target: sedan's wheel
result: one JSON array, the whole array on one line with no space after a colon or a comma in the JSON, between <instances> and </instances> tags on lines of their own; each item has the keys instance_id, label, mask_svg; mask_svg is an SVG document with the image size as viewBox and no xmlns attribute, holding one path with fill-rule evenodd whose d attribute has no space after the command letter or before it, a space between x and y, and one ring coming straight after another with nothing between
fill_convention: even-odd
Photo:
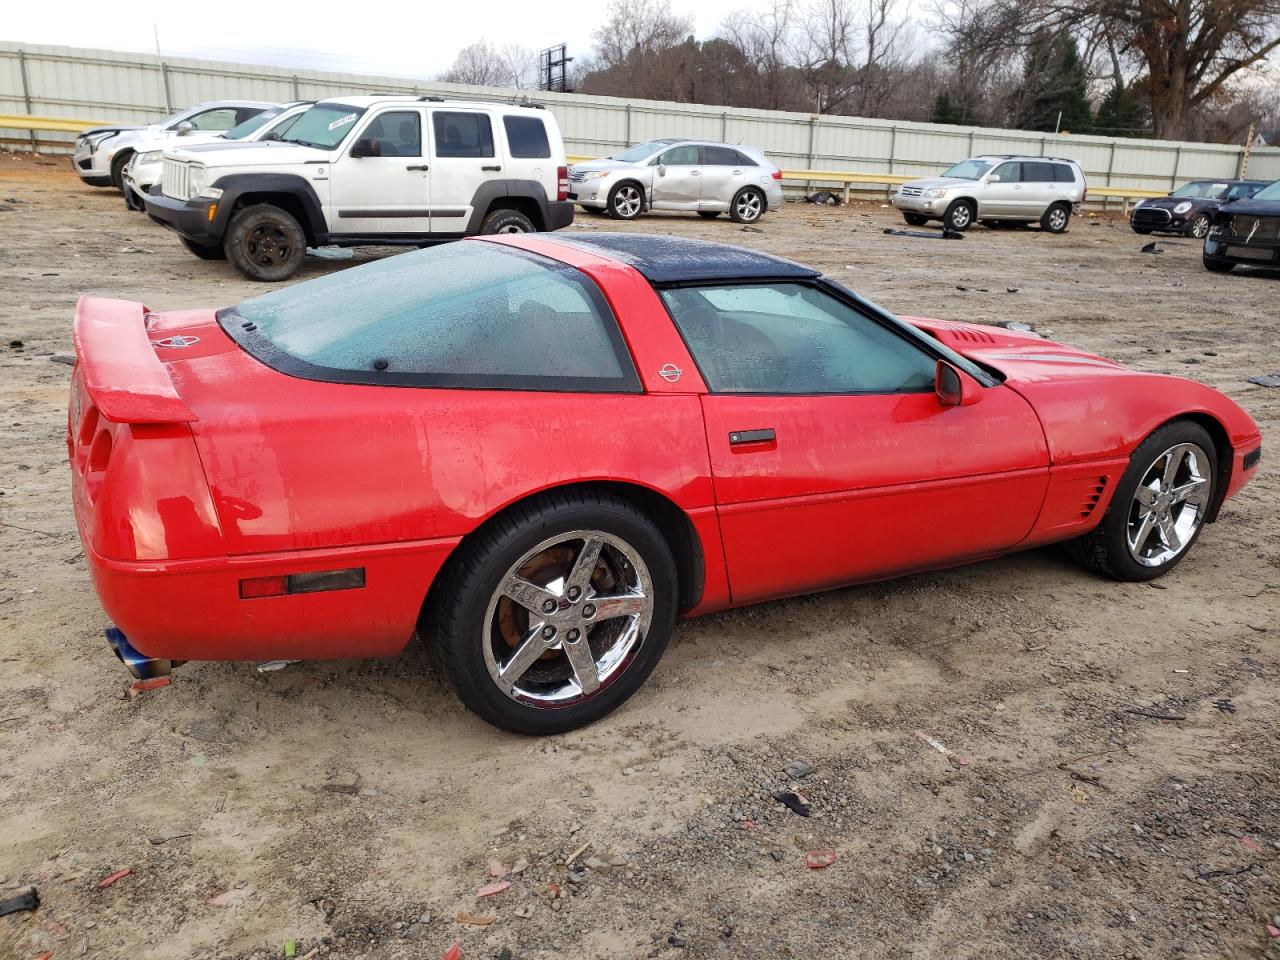
<instances>
[{"instance_id":1,"label":"sedan's wheel","mask_svg":"<svg viewBox=\"0 0 1280 960\"><path fill-rule=\"evenodd\" d=\"M490 723L517 732L539 734L562 732L590 723L619 706L644 682L664 650L674 621L676 585L671 550L653 523L630 503L603 496L582 493L547 497L518 508L480 533L454 562L432 597L435 630L445 674L465 704Z\"/></svg>"},{"instance_id":2,"label":"sedan's wheel","mask_svg":"<svg viewBox=\"0 0 1280 960\"><path fill-rule=\"evenodd\" d=\"M1040 222L1042 230L1052 233L1060 233L1065 231L1069 222L1071 212L1070 207L1062 203L1058 203L1051 206L1043 215Z\"/></svg>"},{"instance_id":3,"label":"sedan's wheel","mask_svg":"<svg viewBox=\"0 0 1280 960\"><path fill-rule=\"evenodd\" d=\"M624 182L613 189L609 196L606 209L608 214L615 219L632 220L639 216L643 209L644 201L642 190L639 185L631 182Z\"/></svg>"},{"instance_id":4,"label":"sedan's wheel","mask_svg":"<svg viewBox=\"0 0 1280 960\"><path fill-rule=\"evenodd\" d=\"M1141 235L1148 235L1152 233L1152 228L1144 227L1133 225L1132 228L1135 232Z\"/></svg>"},{"instance_id":5,"label":"sedan's wheel","mask_svg":"<svg viewBox=\"0 0 1280 960\"><path fill-rule=\"evenodd\" d=\"M1184 557L1201 530L1215 490L1217 462L1215 448L1207 432L1197 424L1183 421L1165 425L1150 436L1134 453L1099 527L1092 533L1068 545L1069 551L1082 563L1122 580L1139 581L1154 579L1171 569Z\"/></svg>"},{"instance_id":6,"label":"sedan's wheel","mask_svg":"<svg viewBox=\"0 0 1280 960\"><path fill-rule=\"evenodd\" d=\"M928 221L928 217L917 213L909 212L903 212L903 216L906 223L912 226L924 226Z\"/></svg>"},{"instance_id":7,"label":"sedan's wheel","mask_svg":"<svg viewBox=\"0 0 1280 960\"><path fill-rule=\"evenodd\" d=\"M735 222L746 224L750 224L760 219L765 210L765 200L763 195L757 190L753 188L743 188L733 199L730 206L730 217Z\"/></svg>"},{"instance_id":8,"label":"sedan's wheel","mask_svg":"<svg viewBox=\"0 0 1280 960\"><path fill-rule=\"evenodd\" d=\"M698 211L698 215L702 218L707 219L715 219L720 215L720 211Z\"/></svg>"},{"instance_id":9,"label":"sedan's wheel","mask_svg":"<svg viewBox=\"0 0 1280 960\"><path fill-rule=\"evenodd\" d=\"M950 205L943 218L944 227L960 232L967 230L973 223L975 216L975 209L971 201L965 200L957 200Z\"/></svg>"},{"instance_id":10,"label":"sedan's wheel","mask_svg":"<svg viewBox=\"0 0 1280 960\"><path fill-rule=\"evenodd\" d=\"M1203 213L1194 218L1188 228L1187 235L1196 239L1203 240L1209 231L1210 225L1210 219L1208 215Z\"/></svg>"}]
</instances>

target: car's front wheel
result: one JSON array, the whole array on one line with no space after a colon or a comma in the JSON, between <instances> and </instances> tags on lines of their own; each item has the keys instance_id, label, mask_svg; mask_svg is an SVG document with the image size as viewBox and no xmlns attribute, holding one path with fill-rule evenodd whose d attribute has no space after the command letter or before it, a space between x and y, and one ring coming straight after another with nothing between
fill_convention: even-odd
<instances>
[{"instance_id":1,"label":"car's front wheel","mask_svg":"<svg viewBox=\"0 0 1280 960\"><path fill-rule=\"evenodd\" d=\"M1132 225L1133 231L1141 235L1148 235L1152 233L1152 228L1147 227L1143 227Z\"/></svg>"},{"instance_id":2,"label":"car's front wheel","mask_svg":"<svg viewBox=\"0 0 1280 960\"><path fill-rule=\"evenodd\" d=\"M954 201L948 208L943 219L944 227L957 232L963 232L971 226L975 218L976 212L972 201L962 199Z\"/></svg>"},{"instance_id":3,"label":"car's front wheel","mask_svg":"<svg viewBox=\"0 0 1280 960\"><path fill-rule=\"evenodd\" d=\"M1208 234L1210 227L1210 217L1203 213L1196 216L1187 228L1187 235L1198 240L1203 240Z\"/></svg>"},{"instance_id":4,"label":"car's front wheel","mask_svg":"<svg viewBox=\"0 0 1280 960\"><path fill-rule=\"evenodd\" d=\"M606 212L613 218L623 220L634 220L643 211L644 203L643 191L639 184L632 182L626 182L616 185L610 193L607 201Z\"/></svg>"},{"instance_id":5,"label":"car's front wheel","mask_svg":"<svg viewBox=\"0 0 1280 960\"><path fill-rule=\"evenodd\" d=\"M522 734L548 734L568 731L595 721L618 707L641 686L660 658L672 631L676 609L677 581L671 549L653 521L627 501L591 492L548 495L514 508L463 545L432 593L426 616L447 679L467 707L492 724Z\"/></svg>"},{"instance_id":6,"label":"car's front wheel","mask_svg":"<svg viewBox=\"0 0 1280 960\"><path fill-rule=\"evenodd\" d=\"M764 195L757 189L748 187L741 190L735 195L730 205L730 217L735 222L745 224L753 224L762 217L766 209L766 201Z\"/></svg>"},{"instance_id":7,"label":"car's front wheel","mask_svg":"<svg viewBox=\"0 0 1280 960\"><path fill-rule=\"evenodd\" d=\"M1218 475L1216 449L1206 429L1191 421L1175 421L1156 430L1135 450L1099 526L1089 534L1066 545L1069 553L1084 565L1124 581L1148 581L1162 575L1181 562L1200 533L1213 498Z\"/></svg>"},{"instance_id":8,"label":"car's front wheel","mask_svg":"<svg viewBox=\"0 0 1280 960\"><path fill-rule=\"evenodd\" d=\"M924 226L928 221L928 217L917 213L909 212L903 212L903 216L905 221L908 225L917 227Z\"/></svg>"},{"instance_id":9,"label":"car's front wheel","mask_svg":"<svg viewBox=\"0 0 1280 960\"><path fill-rule=\"evenodd\" d=\"M306 238L300 224L288 211L270 204L256 204L234 212L222 246L227 258L243 275L252 280L268 282L285 280L292 276L301 266L306 250Z\"/></svg>"}]
</instances>

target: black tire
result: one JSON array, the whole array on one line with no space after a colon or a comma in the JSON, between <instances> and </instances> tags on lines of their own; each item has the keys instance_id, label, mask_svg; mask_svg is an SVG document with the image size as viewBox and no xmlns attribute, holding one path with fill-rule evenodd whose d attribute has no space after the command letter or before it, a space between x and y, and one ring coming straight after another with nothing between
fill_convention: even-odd
<instances>
[{"instance_id":1,"label":"black tire","mask_svg":"<svg viewBox=\"0 0 1280 960\"><path fill-rule=\"evenodd\" d=\"M1148 235L1152 233L1152 228L1144 227L1140 227L1133 224L1132 228L1134 232L1143 235Z\"/></svg>"},{"instance_id":2,"label":"black tire","mask_svg":"<svg viewBox=\"0 0 1280 960\"><path fill-rule=\"evenodd\" d=\"M484 235L503 234L517 234L537 232L536 227L530 218L520 211L508 208L499 208L488 213L481 224L480 233Z\"/></svg>"},{"instance_id":3,"label":"black tire","mask_svg":"<svg viewBox=\"0 0 1280 960\"><path fill-rule=\"evenodd\" d=\"M1216 448L1208 432L1198 424L1180 419L1160 427L1142 442L1131 456L1129 465L1119 480L1106 513L1098 526L1089 534L1064 544L1067 554L1083 566L1122 581L1139 582L1152 580L1170 571L1187 556L1204 527L1203 514L1213 502L1219 477ZM1163 453L1178 444L1195 444L1205 455L1209 473L1209 485L1198 525L1179 553L1156 567L1140 564L1129 552L1128 535L1135 495L1141 480Z\"/></svg>"},{"instance_id":4,"label":"black tire","mask_svg":"<svg viewBox=\"0 0 1280 960\"><path fill-rule=\"evenodd\" d=\"M1195 217L1187 227L1185 231L1185 235L1194 239L1202 240L1207 236L1210 226L1210 218L1208 214L1202 213Z\"/></svg>"},{"instance_id":5,"label":"black tire","mask_svg":"<svg viewBox=\"0 0 1280 960\"><path fill-rule=\"evenodd\" d=\"M661 657L674 626L678 593L674 559L669 546L653 522L640 510L624 500L592 492L551 493L517 506L483 529L460 548L433 589L426 615L426 634L435 641L443 674L465 706L493 725L518 733L540 735L566 732L596 721L620 706L643 684ZM601 531L627 544L646 565L652 585L653 607L648 631L611 679L587 697L551 706L535 706L514 699L499 688L486 663L485 645L503 641L491 633L500 620L488 623L490 605L513 566L551 538L576 531ZM569 661L562 644L557 653ZM557 658L552 652L551 668Z\"/></svg>"},{"instance_id":6,"label":"black tire","mask_svg":"<svg viewBox=\"0 0 1280 960\"><path fill-rule=\"evenodd\" d=\"M118 190L123 191L125 189L123 173L125 167L133 154L133 151L125 151L113 158L111 166L111 184Z\"/></svg>"},{"instance_id":7,"label":"black tire","mask_svg":"<svg viewBox=\"0 0 1280 960\"><path fill-rule=\"evenodd\" d=\"M972 225L976 216L976 210L973 202L966 199L958 199L949 206L943 218L944 228L958 232L964 232Z\"/></svg>"},{"instance_id":8,"label":"black tire","mask_svg":"<svg viewBox=\"0 0 1280 960\"><path fill-rule=\"evenodd\" d=\"M305 234L297 220L288 211L267 202L242 208L233 214L224 239L223 247L226 258L244 277L261 282L275 282L287 279L297 272L304 259L307 245Z\"/></svg>"},{"instance_id":9,"label":"black tire","mask_svg":"<svg viewBox=\"0 0 1280 960\"><path fill-rule=\"evenodd\" d=\"M141 195L126 185L123 189L125 204L127 210L136 212L145 210L145 205Z\"/></svg>"},{"instance_id":10,"label":"black tire","mask_svg":"<svg viewBox=\"0 0 1280 960\"><path fill-rule=\"evenodd\" d=\"M1066 231L1071 215L1071 205L1060 202L1051 205L1040 218L1040 226L1043 231L1051 233L1061 233Z\"/></svg>"},{"instance_id":11,"label":"black tire","mask_svg":"<svg viewBox=\"0 0 1280 960\"><path fill-rule=\"evenodd\" d=\"M227 259L225 251L221 246L199 244L184 237L180 237L180 241L186 250L200 259L208 261L219 261Z\"/></svg>"},{"instance_id":12,"label":"black tire","mask_svg":"<svg viewBox=\"0 0 1280 960\"><path fill-rule=\"evenodd\" d=\"M715 219L719 217L721 212L719 211L698 211L699 216L705 219Z\"/></svg>"},{"instance_id":13,"label":"black tire","mask_svg":"<svg viewBox=\"0 0 1280 960\"><path fill-rule=\"evenodd\" d=\"M743 224L752 224L758 221L767 210L767 201L765 196L759 189L752 187L745 187L736 193L730 204L729 214L732 221Z\"/></svg>"},{"instance_id":14,"label":"black tire","mask_svg":"<svg viewBox=\"0 0 1280 960\"><path fill-rule=\"evenodd\" d=\"M1234 261L1230 261L1212 258L1207 256L1203 256L1202 261L1204 266L1208 271L1218 273L1228 273L1235 269L1236 264Z\"/></svg>"},{"instance_id":15,"label":"black tire","mask_svg":"<svg viewBox=\"0 0 1280 960\"><path fill-rule=\"evenodd\" d=\"M606 212L610 218L627 221L634 220L643 212L645 205L645 197L643 187L635 181L623 181L611 189L606 205Z\"/></svg>"},{"instance_id":16,"label":"black tire","mask_svg":"<svg viewBox=\"0 0 1280 960\"><path fill-rule=\"evenodd\" d=\"M916 227L923 226L928 223L928 217L921 214L903 211L903 218L907 224Z\"/></svg>"},{"instance_id":17,"label":"black tire","mask_svg":"<svg viewBox=\"0 0 1280 960\"><path fill-rule=\"evenodd\" d=\"M979 222L988 229L998 229L1003 225L1001 220L985 219Z\"/></svg>"}]
</instances>

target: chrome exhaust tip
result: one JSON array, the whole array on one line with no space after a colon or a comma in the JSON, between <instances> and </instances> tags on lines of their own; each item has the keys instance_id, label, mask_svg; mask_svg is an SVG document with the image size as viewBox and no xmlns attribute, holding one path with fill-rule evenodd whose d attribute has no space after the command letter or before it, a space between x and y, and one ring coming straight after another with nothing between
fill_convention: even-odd
<instances>
[{"instance_id":1,"label":"chrome exhaust tip","mask_svg":"<svg viewBox=\"0 0 1280 960\"><path fill-rule=\"evenodd\" d=\"M140 679L149 679L169 675L175 665L173 661L166 659L155 659L147 657L131 645L120 628L112 627L105 630L106 638L113 651L133 677Z\"/></svg>"}]
</instances>

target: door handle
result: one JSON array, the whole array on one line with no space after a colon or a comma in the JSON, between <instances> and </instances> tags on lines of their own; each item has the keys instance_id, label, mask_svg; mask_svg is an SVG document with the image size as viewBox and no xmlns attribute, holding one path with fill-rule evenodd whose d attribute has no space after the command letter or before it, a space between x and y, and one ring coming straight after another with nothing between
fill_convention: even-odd
<instances>
[{"instance_id":1,"label":"door handle","mask_svg":"<svg viewBox=\"0 0 1280 960\"><path fill-rule=\"evenodd\" d=\"M694 171L690 171L690 176L699 176L701 175L701 171L697 170L692 170Z\"/></svg>"},{"instance_id":2,"label":"door handle","mask_svg":"<svg viewBox=\"0 0 1280 960\"><path fill-rule=\"evenodd\" d=\"M774 441L776 438L775 431L771 428L729 432L729 442L730 446Z\"/></svg>"},{"instance_id":3,"label":"door handle","mask_svg":"<svg viewBox=\"0 0 1280 960\"><path fill-rule=\"evenodd\" d=\"M485 165L481 167L482 171L494 172L498 172L501 170L501 166L497 165Z\"/></svg>"},{"instance_id":4,"label":"door handle","mask_svg":"<svg viewBox=\"0 0 1280 960\"><path fill-rule=\"evenodd\" d=\"M425 171L429 169L428 165L424 164L420 165L407 165L406 169L411 171L416 170Z\"/></svg>"}]
</instances>

